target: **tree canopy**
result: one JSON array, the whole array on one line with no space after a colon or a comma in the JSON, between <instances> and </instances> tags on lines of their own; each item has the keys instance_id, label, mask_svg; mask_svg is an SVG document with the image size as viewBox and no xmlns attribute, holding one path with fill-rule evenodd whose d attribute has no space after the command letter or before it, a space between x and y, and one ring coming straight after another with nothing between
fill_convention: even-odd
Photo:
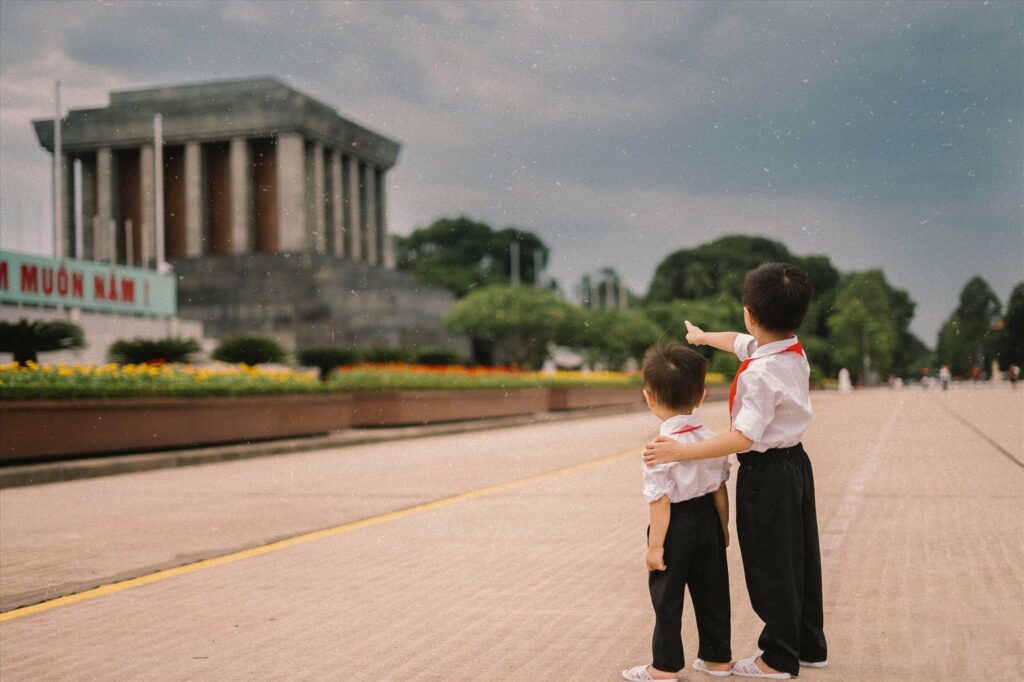
<instances>
[{"instance_id":1,"label":"tree canopy","mask_svg":"<svg viewBox=\"0 0 1024 682\"><path fill-rule=\"evenodd\" d=\"M547 245L535 234L515 226L496 231L485 223L462 216L455 218L440 218L426 228L417 229L410 236L395 238L398 268L413 271L419 280L425 284L447 288L461 298L473 289L511 282L512 242L518 243L520 280L524 283L537 283L540 273L535 270L538 255L542 269L546 265L549 252Z\"/></svg>"},{"instance_id":2,"label":"tree canopy","mask_svg":"<svg viewBox=\"0 0 1024 682\"><path fill-rule=\"evenodd\" d=\"M548 290L532 287L508 286L492 286L471 293L456 304L446 317L445 324L452 332L465 334L475 340L493 343L498 353L498 362L508 362L520 367L539 367L546 355L549 343L579 343L583 327L583 312Z\"/></svg>"},{"instance_id":3,"label":"tree canopy","mask_svg":"<svg viewBox=\"0 0 1024 682\"><path fill-rule=\"evenodd\" d=\"M0 322L0 352L12 352L14 361L23 365L29 361L38 362L38 353L85 348L83 330L77 325L63 320L43 321L30 321L22 318L16 323Z\"/></svg>"},{"instance_id":4,"label":"tree canopy","mask_svg":"<svg viewBox=\"0 0 1024 682\"><path fill-rule=\"evenodd\" d=\"M998 358L1004 334L1000 334L1000 301L986 280L978 275L967 282L961 292L958 306L943 325L939 333L936 351L939 362L949 365L955 374L967 374L974 366L987 370L991 361Z\"/></svg>"}]
</instances>

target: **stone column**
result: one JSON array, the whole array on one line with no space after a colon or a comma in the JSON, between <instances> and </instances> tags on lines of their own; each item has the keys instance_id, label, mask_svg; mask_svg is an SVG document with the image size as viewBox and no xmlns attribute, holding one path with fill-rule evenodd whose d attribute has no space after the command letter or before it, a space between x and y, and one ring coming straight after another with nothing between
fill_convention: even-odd
<instances>
[{"instance_id":1,"label":"stone column","mask_svg":"<svg viewBox=\"0 0 1024 682\"><path fill-rule=\"evenodd\" d=\"M229 152L231 219L231 254L247 254L252 251L251 237L252 197L251 164L247 138L238 137L231 138Z\"/></svg>"},{"instance_id":2,"label":"stone column","mask_svg":"<svg viewBox=\"0 0 1024 682\"><path fill-rule=\"evenodd\" d=\"M331 185L330 192L332 199L331 203L332 211L331 227L333 234L334 256L341 257L345 255L345 245L344 241L346 234L344 226L344 215L342 175L342 156L340 152L332 149L330 153L331 169Z\"/></svg>"},{"instance_id":3,"label":"stone column","mask_svg":"<svg viewBox=\"0 0 1024 682\"><path fill-rule=\"evenodd\" d=\"M150 268L150 263L155 261L155 198L154 147L150 145L143 145L140 150L139 164L140 206L140 224L134 231L138 239L138 248L141 258L135 262L136 267Z\"/></svg>"},{"instance_id":4,"label":"stone column","mask_svg":"<svg viewBox=\"0 0 1024 682\"><path fill-rule=\"evenodd\" d=\"M316 252L321 254L326 253L326 234L324 153L323 144L315 143L312 148L313 160L312 184L310 202L310 212L312 235L312 243Z\"/></svg>"},{"instance_id":5,"label":"stone column","mask_svg":"<svg viewBox=\"0 0 1024 682\"><path fill-rule=\"evenodd\" d=\"M73 258L75 254L75 231L74 226L75 204L74 177L74 157L66 153L62 155L61 172L62 193L61 208L62 213L61 220L61 246L62 252L56 257Z\"/></svg>"},{"instance_id":6,"label":"stone column","mask_svg":"<svg viewBox=\"0 0 1024 682\"><path fill-rule=\"evenodd\" d=\"M364 212L366 220L364 238L366 242L366 262L371 265L377 265L379 261L379 250L377 228L377 215L376 170L374 166L366 164L364 168L363 179L364 185L363 190Z\"/></svg>"},{"instance_id":7,"label":"stone column","mask_svg":"<svg viewBox=\"0 0 1024 682\"><path fill-rule=\"evenodd\" d=\"M381 263L386 268L394 268L394 259L392 238L388 228L386 208L386 171L378 168L377 175L377 209L378 231L380 243Z\"/></svg>"},{"instance_id":8,"label":"stone column","mask_svg":"<svg viewBox=\"0 0 1024 682\"><path fill-rule=\"evenodd\" d=\"M276 139L276 162L278 205L279 249L285 252L303 251L307 248L304 140L299 133L280 133Z\"/></svg>"},{"instance_id":9,"label":"stone column","mask_svg":"<svg viewBox=\"0 0 1024 682\"><path fill-rule=\"evenodd\" d=\"M347 157L346 161L348 186L345 191L345 226L349 239L349 253L352 260L358 262L363 260L362 253L362 225L360 220L361 188L359 177L359 160L353 157Z\"/></svg>"},{"instance_id":10,"label":"stone column","mask_svg":"<svg viewBox=\"0 0 1024 682\"><path fill-rule=\"evenodd\" d=\"M97 245L93 233L93 223L96 212L96 166L95 155L87 155L81 159L82 163L81 183L82 199L82 225L83 245L82 254L84 259L91 260L99 260L96 251Z\"/></svg>"},{"instance_id":11,"label":"stone column","mask_svg":"<svg viewBox=\"0 0 1024 682\"><path fill-rule=\"evenodd\" d=\"M202 255L205 251L203 241L203 195L202 162L201 145L197 142L186 142L184 150L185 215L185 245L187 257L194 257Z\"/></svg>"},{"instance_id":12,"label":"stone column","mask_svg":"<svg viewBox=\"0 0 1024 682\"><path fill-rule=\"evenodd\" d=\"M93 228L93 239L95 259L114 262L117 254L111 253L110 246L112 239L110 232L110 224L112 219L113 201L113 154L109 148L99 148L96 153L96 213Z\"/></svg>"}]
</instances>

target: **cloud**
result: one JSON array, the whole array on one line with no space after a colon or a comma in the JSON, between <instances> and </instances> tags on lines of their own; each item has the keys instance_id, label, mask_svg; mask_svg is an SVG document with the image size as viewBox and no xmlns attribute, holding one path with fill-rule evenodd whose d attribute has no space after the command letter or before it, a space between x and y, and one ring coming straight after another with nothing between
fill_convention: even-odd
<instances>
[{"instance_id":1,"label":"cloud","mask_svg":"<svg viewBox=\"0 0 1024 682\"><path fill-rule=\"evenodd\" d=\"M778 237L798 252L826 251L843 267L881 266L921 304L914 327L929 343L964 281L980 271L1003 296L1021 276L1024 233L1020 195L1024 149L1024 61L1019 45L1024 7L1018 3L401 3L192 2L188 3L1 3L0 12L0 222L11 225L14 201L32 202L49 183L47 157L37 149L28 121L51 111L52 79L62 77L69 106L100 104L110 89L263 74L280 76L351 118L403 142L402 156L390 179L390 222L397 233L442 216L466 212L499 225L514 223L535 230L554 247L554 273L567 282L600 265L615 265L641 293L659 259L673 250L728 233L746 232ZM938 262L944 272L941 284L933 281Z\"/></svg>"}]
</instances>

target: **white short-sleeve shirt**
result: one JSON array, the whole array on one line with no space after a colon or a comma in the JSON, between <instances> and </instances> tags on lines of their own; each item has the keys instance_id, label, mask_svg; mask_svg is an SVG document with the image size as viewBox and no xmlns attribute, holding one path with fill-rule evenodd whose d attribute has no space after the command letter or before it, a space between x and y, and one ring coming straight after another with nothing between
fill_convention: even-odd
<instances>
[{"instance_id":1,"label":"white short-sleeve shirt","mask_svg":"<svg viewBox=\"0 0 1024 682\"><path fill-rule=\"evenodd\" d=\"M763 452L771 448L781 448L793 446L800 442L811 421L812 410L809 392L810 367L804 353L784 352L798 342L796 336L759 347L754 337L746 334L738 334L733 347L740 360L752 360L738 377L731 415L733 429L754 442L749 451Z\"/></svg>"},{"instance_id":2,"label":"white short-sleeve shirt","mask_svg":"<svg viewBox=\"0 0 1024 682\"><path fill-rule=\"evenodd\" d=\"M665 496L673 503L696 498L716 490L729 478L730 465L728 457L715 458L684 462L674 462L652 466L642 465L644 496L647 502L651 503ZM697 414L673 416L661 423L660 436L672 438L681 443L691 443L713 438L716 434L706 427Z\"/></svg>"}]
</instances>

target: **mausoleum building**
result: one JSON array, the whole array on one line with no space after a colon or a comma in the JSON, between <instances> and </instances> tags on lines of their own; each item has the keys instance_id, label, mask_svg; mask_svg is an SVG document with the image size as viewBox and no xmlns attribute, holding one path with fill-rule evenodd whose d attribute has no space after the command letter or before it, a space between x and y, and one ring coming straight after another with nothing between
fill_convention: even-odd
<instances>
[{"instance_id":1,"label":"mausoleum building","mask_svg":"<svg viewBox=\"0 0 1024 682\"><path fill-rule=\"evenodd\" d=\"M71 110L61 122L60 256L154 268L160 256L158 211L162 213L163 254L177 275L179 316L203 321L208 337L247 332L272 334L289 347L327 344L440 344L463 347L466 341L446 334L440 321L455 300L447 291L418 285L409 273L394 271L387 216L387 179L400 151L398 143L342 117L332 108L270 77L113 92L106 107ZM52 118L33 121L40 145L52 153L56 145Z\"/></svg>"}]
</instances>

